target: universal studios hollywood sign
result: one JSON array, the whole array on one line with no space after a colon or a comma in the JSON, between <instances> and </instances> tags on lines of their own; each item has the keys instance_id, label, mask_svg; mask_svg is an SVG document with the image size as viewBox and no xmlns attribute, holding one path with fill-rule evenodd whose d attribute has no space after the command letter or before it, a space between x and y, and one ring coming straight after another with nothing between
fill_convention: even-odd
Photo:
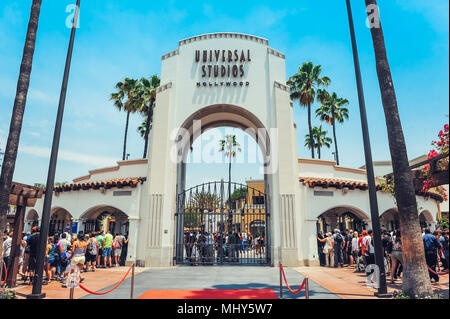
<instances>
[{"instance_id":1,"label":"universal studios hollywood sign","mask_svg":"<svg viewBox=\"0 0 450 319\"><path fill-rule=\"evenodd\" d=\"M251 84L247 81L244 81L245 75L245 64L251 62L251 57L250 50L196 50L195 52L194 63L201 64L201 73L202 81L197 82L197 87L247 87Z\"/></svg>"}]
</instances>

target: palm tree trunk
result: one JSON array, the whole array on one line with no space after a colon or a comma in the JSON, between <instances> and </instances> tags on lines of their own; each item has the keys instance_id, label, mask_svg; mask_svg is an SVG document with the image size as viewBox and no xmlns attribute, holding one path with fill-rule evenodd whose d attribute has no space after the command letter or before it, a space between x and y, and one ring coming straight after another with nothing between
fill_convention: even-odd
<instances>
[{"instance_id":1,"label":"palm tree trunk","mask_svg":"<svg viewBox=\"0 0 450 319\"><path fill-rule=\"evenodd\" d=\"M36 40L41 4L42 0L33 0L23 53L13 109L11 118L10 129L4 154L4 158L0 178L0 234L3 234L6 227L6 218L8 210L8 204L17 155L19 142L26 102L29 86ZM2 235L0 237L0 248L3 244ZM2 258L2 254L0 251L0 258Z\"/></svg>"},{"instance_id":2,"label":"palm tree trunk","mask_svg":"<svg viewBox=\"0 0 450 319\"><path fill-rule=\"evenodd\" d=\"M150 126L153 114L153 108L154 100L152 99L150 103L149 109L147 115L146 128L145 135L144 139L145 139L144 151L143 158L147 158L148 141Z\"/></svg>"},{"instance_id":3,"label":"palm tree trunk","mask_svg":"<svg viewBox=\"0 0 450 319\"><path fill-rule=\"evenodd\" d=\"M315 158L314 151L314 143L312 131L311 114L311 105L308 101L308 123L309 127L310 141L311 146L312 144L311 150L313 160Z\"/></svg>"},{"instance_id":4,"label":"palm tree trunk","mask_svg":"<svg viewBox=\"0 0 450 319\"><path fill-rule=\"evenodd\" d=\"M322 159L321 158L320 146L317 147L318 151L318 159Z\"/></svg>"},{"instance_id":5,"label":"palm tree trunk","mask_svg":"<svg viewBox=\"0 0 450 319\"><path fill-rule=\"evenodd\" d=\"M372 27L371 31L375 53L377 71L385 116L395 184L395 197L397 202L402 240L404 276L402 286L404 293L414 298L415 295L433 295L433 290L431 286L426 264L424 248L419 221L416 199L411 172L409 165L406 147L397 105L397 101L390 69L387 56L381 23L379 27ZM376 0L365 0L366 6L373 5L377 5Z\"/></svg>"},{"instance_id":6,"label":"palm tree trunk","mask_svg":"<svg viewBox=\"0 0 450 319\"><path fill-rule=\"evenodd\" d=\"M339 159L338 152L337 141L335 127L335 121L333 117L333 132L335 148L336 162L337 165L339 165Z\"/></svg>"},{"instance_id":7,"label":"palm tree trunk","mask_svg":"<svg viewBox=\"0 0 450 319\"><path fill-rule=\"evenodd\" d=\"M126 124L124 138L123 155L122 161L123 160L127 159L126 158L126 148L127 138L127 134L129 123L130 112L127 112Z\"/></svg>"}]
</instances>

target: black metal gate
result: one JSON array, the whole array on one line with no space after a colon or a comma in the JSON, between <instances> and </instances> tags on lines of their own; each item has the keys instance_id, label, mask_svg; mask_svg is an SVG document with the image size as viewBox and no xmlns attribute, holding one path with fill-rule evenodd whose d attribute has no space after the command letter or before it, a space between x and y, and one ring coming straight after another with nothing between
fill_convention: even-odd
<instances>
[{"instance_id":1,"label":"black metal gate","mask_svg":"<svg viewBox=\"0 0 450 319\"><path fill-rule=\"evenodd\" d=\"M206 183L188 189L177 196L176 226L177 230L175 259L177 264L204 265L233 264L264 265L270 263L270 245L269 230L270 215L267 208L268 198L263 191L240 183L219 181Z\"/></svg>"}]
</instances>

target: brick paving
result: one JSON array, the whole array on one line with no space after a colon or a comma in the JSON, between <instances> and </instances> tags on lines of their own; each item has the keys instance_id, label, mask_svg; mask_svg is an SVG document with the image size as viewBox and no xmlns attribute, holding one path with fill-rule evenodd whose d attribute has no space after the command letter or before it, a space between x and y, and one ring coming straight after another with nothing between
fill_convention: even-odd
<instances>
[{"instance_id":1,"label":"brick paving","mask_svg":"<svg viewBox=\"0 0 450 319\"><path fill-rule=\"evenodd\" d=\"M303 275L309 278L326 289L344 299L379 299L373 295L378 289L366 287L366 277L364 273L355 273L355 268L353 267L336 268L320 267L299 267L294 269ZM435 291L440 293L444 298L449 299L449 274L440 276L440 282L431 284ZM387 281L387 288L389 293L401 290L401 279L396 280L394 284L390 283L390 276Z\"/></svg>"}]
</instances>

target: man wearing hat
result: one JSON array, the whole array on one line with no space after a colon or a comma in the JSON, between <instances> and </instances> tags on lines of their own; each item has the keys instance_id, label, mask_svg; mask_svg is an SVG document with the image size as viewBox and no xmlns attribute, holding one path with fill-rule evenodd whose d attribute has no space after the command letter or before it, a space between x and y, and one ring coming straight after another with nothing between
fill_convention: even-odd
<instances>
[{"instance_id":1,"label":"man wearing hat","mask_svg":"<svg viewBox=\"0 0 450 319\"><path fill-rule=\"evenodd\" d=\"M66 225L64 233L66 234L66 238L70 243L71 241L71 237L70 228L71 227L67 226ZM62 233L60 236L60 241L62 238Z\"/></svg>"}]
</instances>

